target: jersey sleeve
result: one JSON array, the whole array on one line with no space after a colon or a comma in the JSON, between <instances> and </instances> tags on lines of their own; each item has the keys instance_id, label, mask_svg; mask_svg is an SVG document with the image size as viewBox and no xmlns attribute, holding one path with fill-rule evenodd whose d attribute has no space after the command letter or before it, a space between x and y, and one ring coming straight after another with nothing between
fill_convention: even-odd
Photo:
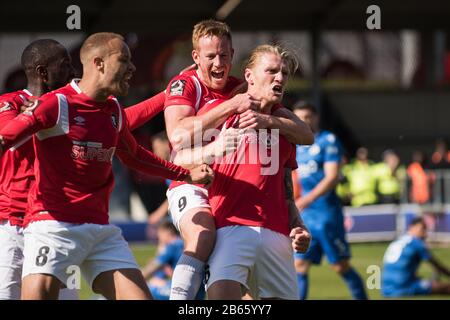
<instances>
[{"instance_id":1,"label":"jersey sleeve","mask_svg":"<svg viewBox=\"0 0 450 320\"><path fill-rule=\"evenodd\" d=\"M8 148L39 131L43 129L51 128L56 125L58 114L58 108L59 98L55 95L47 95L36 101L34 105L28 108L22 113L10 120L6 126L0 130L0 134L3 138L4 146Z\"/></svg>"},{"instance_id":2,"label":"jersey sleeve","mask_svg":"<svg viewBox=\"0 0 450 320\"><path fill-rule=\"evenodd\" d=\"M166 96L164 106L164 110L170 106L181 105L186 105L190 106L195 110L197 95L197 90L194 81L189 76L183 75L178 75L172 79L168 86L166 90Z\"/></svg>"},{"instance_id":3,"label":"jersey sleeve","mask_svg":"<svg viewBox=\"0 0 450 320\"><path fill-rule=\"evenodd\" d=\"M129 167L138 171L151 175L162 177L167 179L183 181L189 173L189 171L179 166L158 157L138 144L130 132L125 122L123 128L119 133L119 140L116 152L117 155L122 162Z\"/></svg>"},{"instance_id":4,"label":"jersey sleeve","mask_svg":"<svg viewBox=\"0 0 450 320\"><path fill-rule=\"evenodd\" d=\"M19 108L20 108L15 100L16 99L7 99L0 97L0 130L4 128L8 123L8 122L16 117L20 112Z\"/></svg>"},{"instance_id":5,"label":"jersey sleeve","mask_svg":"<svg viewBox=\"0 0 450 320\"><path fill-rule=\"evenodd\" d=\"M325 137L325 142L323 147L324 149L324 162L335 162L340 163L342 156L342 149L335 135L331 133L328 133Z\"/></svg>"},{"instance_id":6,"label":"jersey sleeve","mask_svg":"<svg viewBox=\"0 0 450 320\"><path fill-rule=\"evenodd\" d=\"M132 106L125 108L125 113L127 118L130 131L137 129L155 116L164 110L164 104L166 99L165 92L163 91L152 97Z\"/></svg>"},{"instance_id":7,"label":"jersey sleeve","mask_svg":"<svg viewBox=\"0 0 450 320\"><path fill-rule=\"evenodd\" d=\"M174 248L173 247L171 244L167 244L164 249L160 252L156 258L156 261L160 264L164 265L165 264L169 264L171 261L173 257Z\"/></svg>"}]
</instances>

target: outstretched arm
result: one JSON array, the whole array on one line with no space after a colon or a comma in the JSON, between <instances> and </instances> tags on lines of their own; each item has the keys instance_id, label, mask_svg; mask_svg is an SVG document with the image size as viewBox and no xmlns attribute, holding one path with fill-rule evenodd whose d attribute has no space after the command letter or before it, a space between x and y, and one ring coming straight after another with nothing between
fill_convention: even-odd
<instances>
[{"instance_id":1,"label":"outstretched arm","mask_svg":"<svg viewBox=\"0 0 450 320\"><path fill-rule=\"evenodd\" d=\"M9 119L7 124L0 130L0 157L3 153L1 151L19 145L28 139L35 133L43 129L53 127L56 123L58 115L58 98L55 96L48 96L48 98L44 100L36 100L33 105L22 113L18 114L15 118Z\"/></svg>"},{"instance_id":2,"label":"outstretched arm","mask_svg":"<svg viewBox=\"0 0 450 320\"><path fill-rule=\"evenodd\" d=\"M431 257L429 260L430 264L440 273L445 275L448 277L450 277L450 270L444 265L440 262L433 256L431 256Z\"/></svg>"},{"instance_id":3,"label":"outstretched arm","mask_svg":"<svg viewBox=\"0 0 450 320\"><path fill-rule=\"evenodd\" d=\"M138 144L125 125L119 136L119 141L116 153L120 160L126 165L134 169L148 174L162 177L167 179L183 181L191 183L204 183L206 184L211 182L213 175L210 168L202 167L201 166L194 168L191 172L179 166L162 159L158 157Z\"/></svg>"},{"instance_id":4,"label":"outstretched arm","mask_svg":"<svg viewBox=\"0 0 450 320\"><path fill-rule=\"evenodd\" d=\"M156 95L132 106L130 106L124 109L128 122L129 130L132 131L138 128L143 125L154 117L158 114L164 110L165 95L164 90Z\"/></svg>"},{"instance_id":5,"label":"outstretched arm","mask_svg":"<svg viewBox=\"0 0 450 320\"><path fill-rule=\"evenodd\" d=\"M192 106L185 105L167 106L165 110L165 115L166 127L169 139L174 150L178 151L182 149L191 147L194 143L196 136L202 137L202 133L206 130L216 128L226 121L233 113L240 113L249 109L254 109L258 107L260 102L247 94L239 94L220 104L204 114L196 116Z\"/></svg>"},{"instance_id":6,"label":"outstretched arm","mask_svg":"<svg viewBox=\"0 0 450 320\"><path fill-rule=\"evenodd\" d=\"M314 136L310 128L291 111L285 108L277 108L272 115L264 114L251 110L246 111L240 116L239 123L239 128L256 129L278 129L281 135L285 136L288 141L294 144L307 145L314 143Z\"/></svg>"}]
</instances>

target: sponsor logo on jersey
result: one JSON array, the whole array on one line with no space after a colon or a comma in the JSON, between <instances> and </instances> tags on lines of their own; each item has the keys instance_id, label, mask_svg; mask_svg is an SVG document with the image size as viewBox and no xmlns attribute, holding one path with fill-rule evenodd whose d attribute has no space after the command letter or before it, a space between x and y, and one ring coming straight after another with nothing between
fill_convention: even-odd
<instances>
[{"instance_id":1,"label":"sponsor logo on jersey","mask_svg":"<svg viewBox=\"0 0 450 320\"><path fill-rule=\"evenodd\" d=\"M40 102L40 100L35 100L30 107L26 108L24 112L22 113L25 115L31 116L35 109L39 106Z\"/></svg>"},{"instance_id":2,"label":"sponsor logo on jersey","mask_svg":"<svg viewBox=\"0 0 450 320\"><path fill-rule=\"evenodd\" d=\"M298 165L299 175L302 177L308 177L312 174L317 172L318 170L318 166L317 162L313 160L310 160L306 163L301 163Z\"/></svg>"},{"instance_id":3,"label":"sponsor logo on jersey","mask_svg":"<svg viewBox=\"0 0 450 320\"><path fill-rule=\"evenodd\" d=\"M115 147L105 148L102 147L102 143L85 141L73 141L71 157L76 160L95 160L103 162L111 162L116 148Z\"/></svg>"},{"instance_id":4,"label":"sponsor logo on jersey","mask_svg":"<svg viewBox=\"0 0 450 320\"><path fill-rule=\"evenodd\" d=\"M1 102L0 105L0 112L3 112L8 111L12 109L9 103L7 102Z\"/></svg>"},{"instance_id":5,"label":"sponsor logo on jersey","mask_svg":"<svg viewBox=\"0 0 450 320\"><path fill-rule=\"evenodd\" d=\"M186 80L182 80L181 79L173 81L170 87L170 91L169 95L172 96L181 96L183 93L186 82Z\"/></svg>"}]
</instances>

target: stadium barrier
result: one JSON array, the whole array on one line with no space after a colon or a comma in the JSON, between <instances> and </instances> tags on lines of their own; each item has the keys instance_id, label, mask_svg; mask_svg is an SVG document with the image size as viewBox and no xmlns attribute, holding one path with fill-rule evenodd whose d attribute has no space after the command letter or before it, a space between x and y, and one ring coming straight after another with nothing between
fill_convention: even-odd
<instances>
[{"instance_id":1,"label":"stadium barrier","mask_svg":"<svg viewBox=\"0 0 450 320\"><path fill-rule=\"evenodd\" d=\"M344 223L347 233L349 242L368 242L391 241L406 231L408 223L416 216L424 216L429 232L429 240L439 242L450 242L450 205L430 205L421 206L413 204L404 204L402 205L377 205L365 206L357 208L349 207L344 207L344 214L345 218ZM156 242L156 234L154 226L148 226L147 223L127 222L116 222L114 224L121 228L125 239L130 242L142 242L147 241Z\"/></svg>"}]
</instances>

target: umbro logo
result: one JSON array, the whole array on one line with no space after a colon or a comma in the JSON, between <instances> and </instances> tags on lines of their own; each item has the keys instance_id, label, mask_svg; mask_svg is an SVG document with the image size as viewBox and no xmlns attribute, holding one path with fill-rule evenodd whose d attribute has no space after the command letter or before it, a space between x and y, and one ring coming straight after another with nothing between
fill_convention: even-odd
<instances>
[{"instance_id":1,"label":"umbro logo","mask_svg":"<svg viewBox=\"0 0 450 320\"><path fill-rule=\"evenodd\" d=\"M74 118L74 119L76 123L76 125L83 126L85 123L85 118L82 117L82 116L78 116Z\"/></svg>"}]
</instances>

